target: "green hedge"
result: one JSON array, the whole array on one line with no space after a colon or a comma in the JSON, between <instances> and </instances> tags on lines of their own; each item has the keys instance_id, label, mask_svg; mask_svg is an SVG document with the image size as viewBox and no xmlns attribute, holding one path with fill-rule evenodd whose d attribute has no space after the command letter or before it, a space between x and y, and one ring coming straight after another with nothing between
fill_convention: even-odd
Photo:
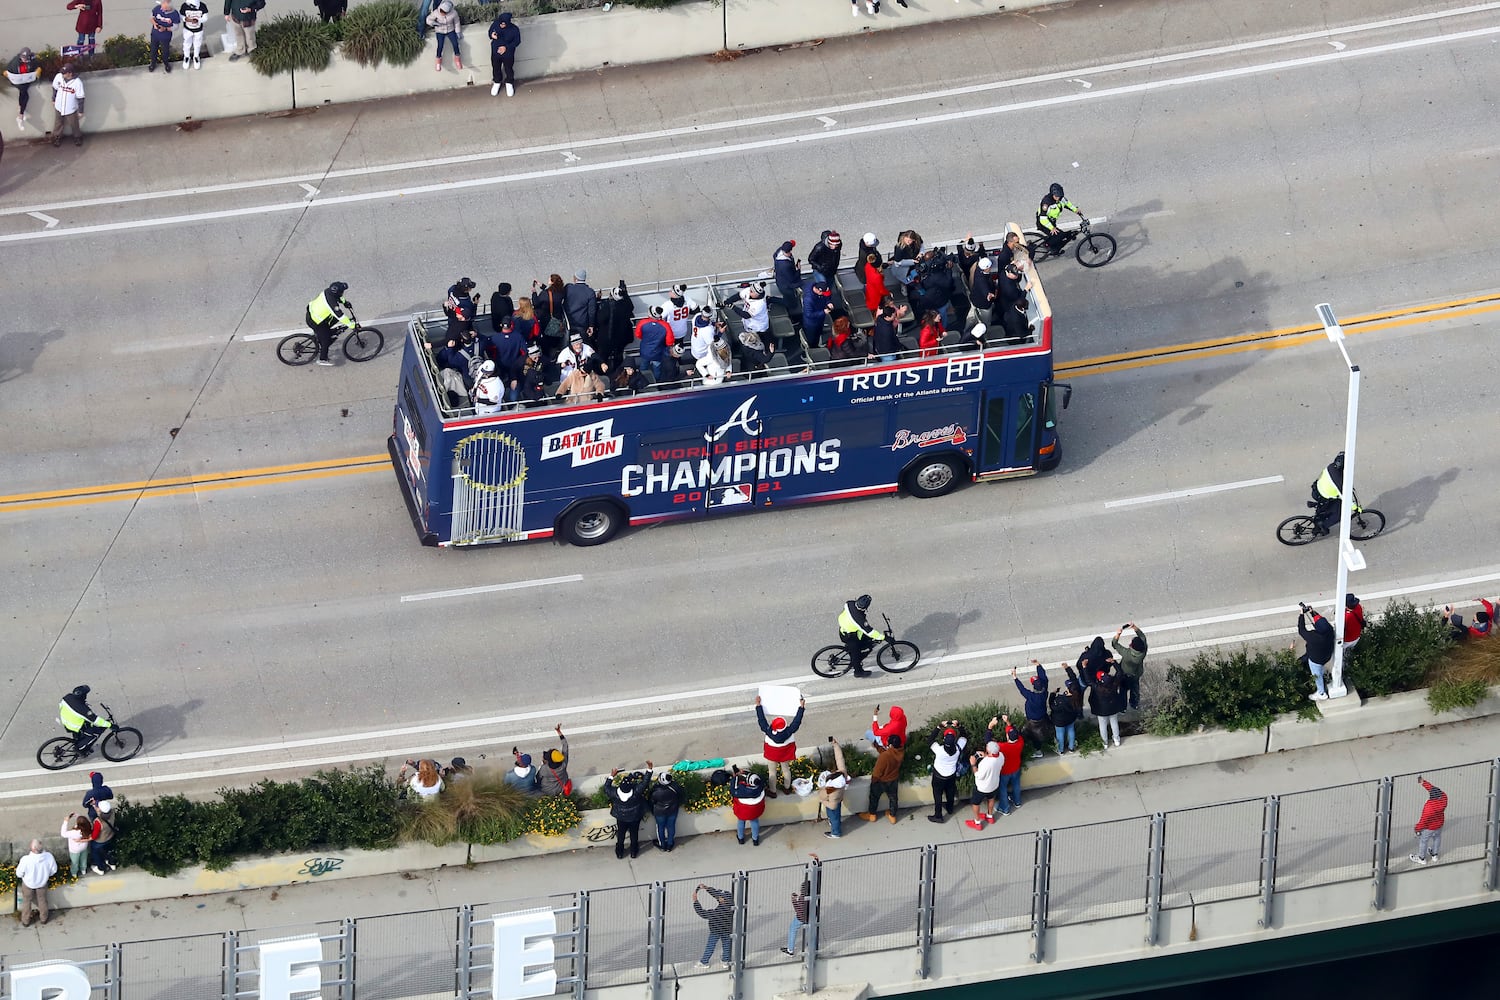
<instances>
[{"instance_id":1,"label":"green hedge","mask_svg":"<svg viewBox=\"0 0 1500 1000\"><path fill-rule=\"evenodd\" d=\"M259 24L256 31L256 47L249 55L251 66L267 77L299 70L318 72L328 68L333 50L342 35L341 22L323 23L319 17L301 11L283 14Z\"/></svg>"},{"instance_id":2,"label":"green hedge","mask_svg":"<svg viewBox=\"0 0 1500 1000\"><path fill-rule=\"evenodd\" d=\"M1177 690L1153 711L1147 728L1156 735L1179 735L1205 728L1217 728L1234 731L1267 727L1280 713L1295 713L1303 718L1318 718L1317 706L1307 698L1317 689L1311 675L1290 649L1254 651L1243 649L1225 654L1219 651L1200 653L1188 666L1170 665L1166 675Z\"/></svg>"},{"instance_id":3,"label":"green hedge","mask_svg":"<svg viewBox=\"0 0 1500 1000\"><path fill-rule=\"evenodd\" d=\"M1374 697L1417 689L1425 685L1430 671L1440 663L1451 648L1450 629L1439 611L1431 607L1417 608L1407 600L1390 604L1379 616L1368 622L1356 647L1351 651L1345 670L1346 683L1352 684L1363 696Z\"/></svg>"}]
</instances>

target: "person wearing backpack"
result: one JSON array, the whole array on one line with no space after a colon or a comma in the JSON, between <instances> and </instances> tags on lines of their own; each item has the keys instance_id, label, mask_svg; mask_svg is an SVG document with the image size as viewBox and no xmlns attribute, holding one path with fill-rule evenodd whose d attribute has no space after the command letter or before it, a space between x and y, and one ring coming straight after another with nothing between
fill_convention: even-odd
<instances>
[{"instance_id":1,"label":"person wearing backpack","mask_svg":"<svg viewBox=\"0 0 1500 1000\"><path fill-rule=\"evenodd\" d=\"M103 800L98 803L96 816L93 822L89 846L90 862L90 870L97 875L105 875L105 868L112 872L117 868L114 859L114 840L116 836L115 816L113 812L113 800Z\"/></svg>"}]
</instances>

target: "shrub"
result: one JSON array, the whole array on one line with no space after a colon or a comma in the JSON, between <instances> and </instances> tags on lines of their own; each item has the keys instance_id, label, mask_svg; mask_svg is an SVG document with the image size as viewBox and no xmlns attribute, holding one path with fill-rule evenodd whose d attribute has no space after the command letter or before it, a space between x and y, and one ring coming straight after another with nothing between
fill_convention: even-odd
<instances>
[{"instance_id":1,"label":"shrub","mask_svg":"<svg viewBox=\"0 0 1500 1000\"><path fill-rule=\"evenodd\" d=\"M1452 645L1448 625L1432 607L1418 608L1407 601L1390 604L1381 615L1367 623L1358 645L1351 652L1345 670L1346 680L1351 683L1365 696L1381 696L1421 687L1429 671L1441 660Z\"/></svg>"},{"instance_id":2,"label":"shrub","mask_svg":"<svg viewBox=\"0 0 1500 1000\"><path fill-rule=\"evenodd\" d=\"M149 46L144 36L116 35L106 40L102 47L104 56L113 67L121 68L145 65L149 63Z\"/></svg>"},{"instance_id":3,"label":"shrub","mask_svg":"<svg viewBox=\"0 0 1500 1000\"><path fill-rule=\"evenodd\" d=\"M164 877L200 860L199 845L204 838L198 821L201 805L179 795L170 795L142 805L136 805L118 796L116 814L118 832L116 854L120 865L139 867L153 875Z\"/></svg>"},{"instance_id":4,"label":"shrub","mask_svg":"<svg viewBox=\"0 0 1500 1000\"><path fill-rule=\"evenodd\" d=\"M1488 686L1483 680L1477 679L1464 680L1446 676L1439 679L1427 689L1427 700L1432 712L1438 713L1477 705L1487 694Z\"/></svg>"},{"instance_id":5,"label":"shrub","mask_svg":"<svg viewBox=\"0 0 1500 1000\"><path fill-rule=\"evenodd\" d=\"M917 779L927 774L932 761L931 745L933 733L943 721L957 719L966 733L969 747L965 754L975 752L983 740L990 718L1008 714L1017 731L1024 727L1024 711L1003 706L995 700L963 706L929 718L920 725L910 725L908 731L908 744L900 775L903 782ZM961 780L959 788L969 787Z\"/></svg>"},{"instance_id":6,"label":"shrub","mask_svg":"<svg viewBox=\"0 0 1500 1000\"><path fill-rule=\"evenodd\" d=\"M560 836L577 826L580 821L579 811L572 799L564 796L547 796L533 802L522 817L523 833L550 836Z\"/></svg>"},{"instance_id":7,"label":"shrub","mask_svg":"<svg viewBox=\"0 0 1500 1000\"><path fill-rule=\"evenodd\" d=\"M417 31L417 6L407 0L373 0L373 2L352 6L342 21L342 53L365 67L377 67L383 62L397 67L412 64L425 50L425 41Z\"/></svg>"},{"instance_id":8,"label":"shrub","mask_svg":"<svg viewBox=\"0 0 1500 1000\"><path fill-rule=\"evenodd\" d=\"M1181 735L1205 726L1239 731L1266 727L1278 714L1295 711L1304 718L1317 718L1316 706L1306 698L1315 689L1312 678L1289 649L1252 652L1244 648L1229 654L1202 652L1188 666L1172 665L1168 671L1169 680L1177 690L1162 703L1150 724L1150 731L1158 735Z\"/></svg>"},{"instance_id":9,"label":"shrub","mask_svg":"<svg viewBox=\"0 0 1500 1000\"><path fill-rule=\"evenodd\" d=\"M251 63L257 71L268 77L297 70L322 71L328 67L333 49L337 43L339 29L307 13L298 11L280 15L257 27L255 50L249 54Z\"/></svg>"}]
</instances>

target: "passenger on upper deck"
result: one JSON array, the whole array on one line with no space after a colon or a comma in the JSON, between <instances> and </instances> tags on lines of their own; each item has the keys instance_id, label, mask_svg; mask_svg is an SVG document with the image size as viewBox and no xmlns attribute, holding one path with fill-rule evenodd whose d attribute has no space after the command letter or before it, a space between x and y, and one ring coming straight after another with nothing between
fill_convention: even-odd
<instances>
[{"instance_id":1,"label":"passenger on upper deck","mask_svg":"<svg viewBox=\"0 0 1500 1000\"><path fill-rule=\"evenodd\" d=\"M532 304L539 327L539 335L545 342L549 350L555 350L561 347L563 331L562 326L565 320L564 287L560 274L552 273L545 286L534 280L532 284Z\"/></svg>"},{"instance_id":2,"label":"passenger on upper deck","mask_svg":"<svg viewBox=\"0 0 1500 1000\"><path fill-rule=\"evenodd\" d=\"M691 336L691 326L693 318L700 312L702 306L686 295L687 286L682 284L673 285L667 300L663 305L664 313L663 317L672 329L674 343L682 344L688 342Z\"/></svg>"},{"instance_id":3,"label":"passenger on upper deck","mask_svg":"<svg viewBox=\"0 0 1500 1000\"><path fill-rule=\"evenodd\" d=\"M719 334L714 322L705 314L699 314L693 321L690 345L696 368L706 385L717 385L722 383L728 374L715 345Z\"/></svg>"},{"instance_id":4,"label":"passenger on upper deck","mask_svg":"<svg viewBox=\"0 0 1500 1000\"><path fill-rule=\"evenodd\" d=\"M462 302L466 302L469 306L468 315L472 319L475 311L473 307L472 292L477 287L475 282L467 277L462 277L448 288L443 309L445 314L451 321L458 306Z\"/></svg>"},{"instance_id":5,"label":"passenger on upper deck","mask_svg":"<svg viewBox=\"0 0 1500 1000\"><path fill-rule=\"evenodd\" d=\"M544 400L546 380L544 376L540 345L534 343L528 346L525 364L519 376L508 383L505 397L506 401L528 406L534 405Z\"/></svg>"},{"instance_id":6,"label":"passenger on upper deck","mask_svg":"<svg viewBox=\"0 0 1500 1000\"><path fill-rule=\"evenodd\" d=\"M593 336L597 311L597 297L595 291L587 283L587 271L581 268L574 272L574 281L565 285L563 290L565 315L570 332L589 337Z\"/></svg>"},{"instance_id":7,"label":"passenger on upper deck","mask_svg":"<svg viewBox=\"0 0 1500 1000\"><path fill-rule=\"evenodd\" d=\"M810 269L827 284L835 302L842 308L844 303L837 282L837 276L841 261L841 238L838 232L833 230L824 230L821 235L819 241L809 253L808 262Z\"/></svg>"},{"instance_id":8,"label":"passenger on upper deck","mask_svg":"<svg viewBox=\"0 0 1500 1000\"><path fill-rule=\"evenodd\" d=\"M796 240L787 240L780 245L773 256L773 274L780 293L782 302L794 330L800 329L802 307L801 298L802 279L801 262L792 254L796 244Z\"/></svg>"},{"instance_id":9,"label":"passenger on upper deck","mask_svg":"<svg viewBox=\"0 0 1500 1000\"><path fill-rule=\"evenodd\" d=\"M898 324L907 314L907 306L885 305L874 323L869 350L872 360L878 357L881 362L891 362L897 360L899 355L907 349L900 339L898 333Z\"/></svg>"},{"instance_id":10,"label":"passenger on upper deck","mask_svg":"<svg viewBox=\"0 0 1500 1000\"><path fill-rule=\"evenodd\" d=\"M860 258L863 262L859 273L864 283L866 306L872 314L877 313L882 303L890 294L885 281L878 252L872 251Z\"/></svg>"},{"instance_id":11,"label":"passenger on upper deck","mask_svg":"<svg viewBox=\"0 0 1500 1000\"><path fill-rule=\"evenodd\" d=\"M491 294L490 301L490 321L492 331L499 333L502 321L511 317L515 311L515 303L511 297L512 287L509 282L499 282L496 292Z\"/></svg>"},{"instance_id":12,"label":"passenger on upper deck","mask_svg":"<svg viewBox=\"0 0 1500 1000\"><path fill-rule=\"evenodd\" d=\"M804 281L804 301L802 321L807 343L814 348L820 346L828 319L835 308L830 287L826 282L809 278Z\"/></svg>"},{"instance_id":13,"label":"passenger on upper deck","mask_svg":"<svg viewBox=\"0 0 1500 1000\"><path fill-rule=\"evenodd\" d=\"M560 370L560 378L565 381L586 360L594 357L596 352L584 342L584 334L575 328L569 335L569 347L561 351L556 359Z\"/></svg>"},{"instance_id":14,"label":"passenger on upper deck","mask_svg":"<svg viewBox=\"0 0 1500 1000\"><path fill-rule=\"evenodd\" d=\"M665 318L665 307L660 304L650 307L649 314L636 323L635 336L640 342L640 363L649 368L655 381L659 384L676 378L676 367L668 350L676 343L675 334Z\"/></svg>"},{"instance_id":15,"label":"passenger on upper deck","mask_svg":"<svg viewBox=\"0 0 1500 1000\"><path fill-rule=\"evenodd\" d=\"M596 350L612 369L617 369L623 359L625 349L633 339L633 303L623 279L607 293L600 291L595 324L595 342Z\"/></svg>"},{"instance_id":16,"label":"passenger on upper deck","mask_svg":"<svg viewBox=\"0 0 1500 1000\"><path fill-rule=\"evenodd\" d=\"M884 261L878 249L880 242L875 233L865 233L858 246L855 258L858 277L863 281L862 264L867 261L872 254L877 258L876 263L877 269L883 269Z\"/></svg>"}]
</instances>

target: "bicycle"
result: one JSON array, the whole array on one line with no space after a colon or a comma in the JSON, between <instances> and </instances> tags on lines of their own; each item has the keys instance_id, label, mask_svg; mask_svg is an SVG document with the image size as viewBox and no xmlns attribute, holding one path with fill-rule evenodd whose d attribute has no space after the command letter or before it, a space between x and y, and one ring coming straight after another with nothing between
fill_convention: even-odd
<instances>
[{"instance_id":1,"label":"bicycle","mask_svg":"<svg viewBox=\"0 0 1500 1000\"><path fill-rule=\"evenodd\" d=\"M1049 241L1049 235L1038 229L1023 230L1022 235L1033 261L1038 262L1062 255L1068 244L1077 241L1075 255L1082 266L1089 268L1101 267L1112 260L1118 248L1114 237L1106 233L1092 232L1089 219L1083 218L1078 228L1059 229L1059 233L1065 238L1055 251Z\"/></svg>"},{"instance_id":2,"label":"bicycle","mask_svg":"<svg viewBox=\"0 0 1500 1000\"><path fill-rule=\"evenodd\" d=\"M49 770L62 770L88 757L97 743L105 760L117 763L131 759L139 753L143 745L143 736L140 730L129 726L117 726L109 706L102 703L102 718L109 720L109 727L93 734L79 744L73 735L55 737L43 743L36 755L39 766Z\"/></svg>"},{"instance_id":3,"label":"bicycle","mask_svg":"<svg viewBox=\"0 0 1500 1000\"><path fill-rule=\"evenodd\" d=\"M1316 527L1317 514L1291 516L1280 523L1276 531L1278 540L1285 545L1296 546L1307 544L1319 537ZM1352 540L1364 541L1375 537L1382 532L1386 522L1385 516L1379 510L1360 507L1356 493L1353 498L1350 536ZM1320 505L1309 499L1307 506L1316 510ZM1331 529L1327 534L1334 535Z\"/></svg>"},{"instance_id":4,"label":"bicycle","mask_svg":"<svg viewBox=\"0 0 1500 1000\"><path fill-rule=\"evenodd\" d=\"M876 661L881 670L891 673L904 673L917 665L920 659L920 651L916 644L906 640L896 640L889 618L882 615L886 627L883 645L877 646ZM853 665L852 657L842 644L823 646L812 658L811 665L813 672L821 677L836 678L850 671Z\"/></svg>"},{"instance_id":5,"label":"bicycle","mask_svg":"<svg viewBox=\"0 0 1500 1000\"><path fill-rule=\"evenodd\" d=\"M365 362L377 356L384 347L384 335L379 329L357 325L343 336L343 353L352 362ZM277 354L280 361L289 366L301 366L309 364L317 358L318 348L316 337L310 332L298 332L287 336L278 343Z\"/></svg>"}]
</instances>

